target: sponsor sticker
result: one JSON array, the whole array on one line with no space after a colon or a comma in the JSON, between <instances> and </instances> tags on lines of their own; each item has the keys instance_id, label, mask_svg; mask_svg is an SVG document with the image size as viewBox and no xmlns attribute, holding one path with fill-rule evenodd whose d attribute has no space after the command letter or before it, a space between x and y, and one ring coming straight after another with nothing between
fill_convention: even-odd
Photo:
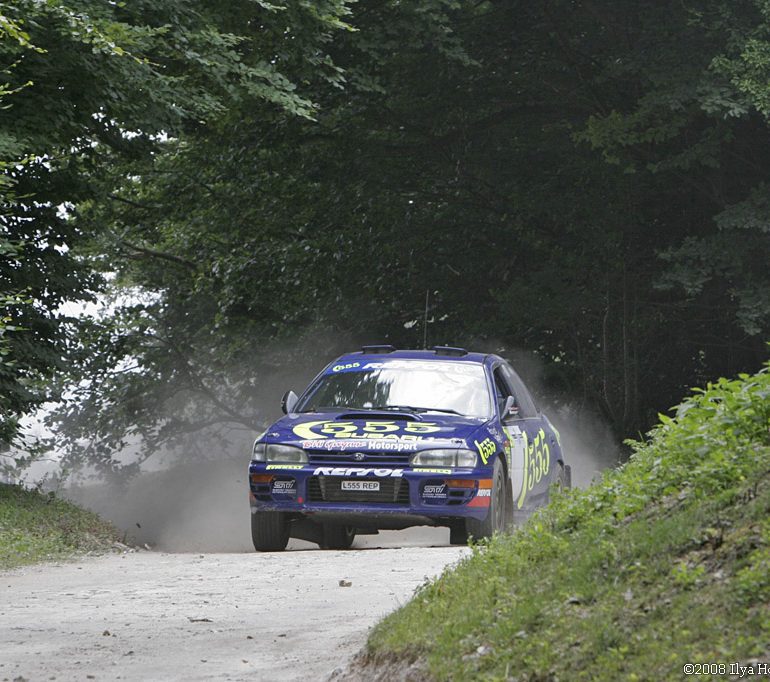
<instances>
[{"instance_id":1,"label":"sponsor sticker","mask_svg":"<svg viewBox=\"0 0 770 682\"><path fill-rule=\"evenodd\" d=\"M266 466L266 470L297 470L302 469L304 465L300 464L271 464Z\"/></svg>"},{"instance_id":2,"label":"sponsor sticker","mask_svg":"<svg viewBox=\"0 0 770 682\"><path fill-rule=\"evenodd\" d=\"M452 474L452 469L428 468L413 468L412 472L416 473L435 474Z\"/></svg>"},{"instance_id":3,"label":"sponsor sticker","mask_svg":"<svg viewBox=\"0 0 770 682\"><path fill-rule=\"evenodd\" d=\"M423 491L423 498L428 499L442 499L447 497L447 488L443 483L438 485L428 485L424 486Z\"/></svg>"},{"instance_id":4,"label":"sponsor sticker","mask_svg":"<svg viewBox=\"0 0 770 682\"><path fill-rule=\"evenodd\" d=\"M314 476L334 476L357 477L365 477L371 475L377 477L402 477L404 470L402 469L376 468L360 467L317 467L313 473Z\"/></svg>"},{"instance_id":5,"label":"sponsor sticker","mask_svg":"<svg viewBox=\"0 0 770 682\"><path fill-rule=\"evenodd\" d=\"M273 495L290 495L292 496L296 494L296 482L293 478L292 480L273 480L271 491Z\"/></svg>"},{"instance_id":6,"label":"sponsor sticker","mask_svg":"<svg viewBox=\"0 0 770 682\"><path fill-rule=\"evenodd\" d=\"M480 442L474 440L474 443L481 457L483 464L486 465L490 457L495 454L496 448L495 443L489 438L487 438Z\"/></svg>"},{"instance_id":7,"label":"sponsor sticker","mask_svg":"<svg viewBox=\"0 0 770 682\"><path fill-rule=\"evenodd\" d=\"M359 424L349 421L320 420L304 422L293 427L293 433L303 441L334 439L350 439L354 440L377 439L378 443L390 440L401 442L421 441L427 434L437 433L443 429L438 424L429 422L410 422L403 424L385 420L369 421Z\"/></svg>"},{"instance_id":8,"label":"sponsor sticker","mask_svg":"<svg viewBox=\"0 0 770 682\"><path fill-rule=\"evenodd\" d=\"M449 374L479 377L484 370L479 363L464 362L428 361L412 359L391 359L380 361L373 361L363 364L357 361L335 364L327 370L327 374L337 374L347 372L373 372L383 370L401 370L431 372L440 372L444 374Z\"/></svg>"},{"instance_id":9,"label":"sponsor sticker","mask_svg":"<svg viewBox=\"0 0 770 682\"><path fill-rule=\"evenodd\" d=\"M390 360L368 362L361 369L365 371L388 369L405 369L415 371L423 371L459 374L470 376L479 376L483 370L480 364L463 362L426 361L407 359L397 360L394 359Z\"/></svg>"},{"instance_id":10,"label":"sponsor sticker","mask_svg":"<svg viewBox=\"0 0 770 682\"><path fill-rule=\"evenodd\" d=\"M358 362L351 362L353 363L340 364L334 365L331 369L331 373L337 373L347 371L354 371L360 368L361 364Z\"/></svg>"},{"instance_id":11,"label":"sponsor sticker","mask_svg":"<svg viewBox=\"0 0 770 682\"><path fill-rule=\"evenodd\" d=\"M323 449L330 451L364 450L375 449L379 451L400 452L412 452L416 450L418 443L416 442L388 439L366 440L339 438L325 440L304 440L301 444L304 449Z\"/></svg>"}]
</instances>

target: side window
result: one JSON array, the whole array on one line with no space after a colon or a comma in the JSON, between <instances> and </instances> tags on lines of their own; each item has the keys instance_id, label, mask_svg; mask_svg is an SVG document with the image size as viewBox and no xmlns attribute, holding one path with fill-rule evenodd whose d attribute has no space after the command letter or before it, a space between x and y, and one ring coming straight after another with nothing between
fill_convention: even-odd
<instances>
[{"instance_id":1,"label":"side window","mask_svg":"<svg viewBox=\"0 0 770 682\"><path fill-rule=\"evenodd\" d=\"M509 384L506 380L501 368L503 367L499 366L494 370L494 379L497 405L500 412L501 412L508 397L514 395L511 390ZM505 419L505 415L501 416Z\"/></svg>"},{"instance_id":2,"label":"side window","mask_svg":"<svg viewBox=\"0 0 770 682\"><path fill-rule=\"evenodd\" d=\"M497 367L494 371L494 379L496 396L496 400L499 407L502 408L508 396L512 394L507 382L505 379L500 367Z\"/></svg>"},{"instance_id":3,"label":"side window","mask_svg":"<svg viewBox=\"0 0 770 682\"><path fill-rule=\"evenodd\" d=\"M505 378L507 384L511 386L519 411L519 416L524 417L537 417L537 410L533 400L529 392L522 381L509 365L503 364L498 369Z\"/></svg>"}]
</instances>

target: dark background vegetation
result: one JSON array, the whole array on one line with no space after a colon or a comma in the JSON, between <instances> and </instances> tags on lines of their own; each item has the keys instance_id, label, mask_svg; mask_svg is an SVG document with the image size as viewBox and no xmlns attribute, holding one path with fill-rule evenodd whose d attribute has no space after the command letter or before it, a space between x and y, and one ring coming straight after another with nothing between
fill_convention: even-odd
<instances>
[{"instance_id":1,"label":"dark background vegetation","mask_svg":"<svg viewBox=\"0 0 770 682\"><path fill-rule=\"evenodd\" d=\"M694 384L761 367L770 325L770 4L764 0L688 0L654 3L635 0L410 0L272 0L162 0L107 3L96 0L0 3L0 227L0 442L18 439L17 418L47 400L64 399L53 419L56 447L109 472L122 445L192 447L205 434L233 426L250 432L267 420L261 405L288 368L300 377L355 342L385 342L412 347L438 342L529 353L539 365L545 392L571 400L578 414L599 414L619 441L644 431ZM107 317L72 319L59 312L60 303L109 297L116 301ZM428 293L428 329L422 323Z\"/></svg>"}]
</instances>

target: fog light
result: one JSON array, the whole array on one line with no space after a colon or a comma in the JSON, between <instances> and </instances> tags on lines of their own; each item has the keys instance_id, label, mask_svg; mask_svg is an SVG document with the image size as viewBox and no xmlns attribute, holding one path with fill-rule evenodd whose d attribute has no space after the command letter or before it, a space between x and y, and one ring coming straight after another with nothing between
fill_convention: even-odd
<instances>
[{"instance_id":1,"label":"fog light","mask_svg":"<svg viewBox=\"0 0 770 682\"><path fill-rule=\"evenodd\" d=\"M476 481L472 479L452 479L444 481L446 485L451 488L475 488Z\"/></svg>"},{"instance_id":2,"label":"fog light","mask_svg":"<svg viewBox=\"0 0 770 682\"><path fill-rule=\"evenodd\" d=\"M268 474L261 474L253 473L249 476L251 477L251 482L256 484L261 483L269 483L272 479L274 475Z\"/></svg>"}]
</instances>

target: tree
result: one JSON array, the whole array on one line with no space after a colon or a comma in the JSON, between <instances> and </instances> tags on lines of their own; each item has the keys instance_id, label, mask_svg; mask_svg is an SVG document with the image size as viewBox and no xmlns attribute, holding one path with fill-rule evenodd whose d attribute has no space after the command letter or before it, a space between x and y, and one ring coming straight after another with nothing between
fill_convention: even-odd
<instances>
[{"instance_id":1,"label":"tree","mask_svg":"<svg viewBox=\"0 0 770 682\"><path fill-rule=\"evenodd\" d=\"M708 0L674 6L610 0L553 0L545 3L382 0L354 6L349 21L356 29L326 44L316 63L335 65L335 77L302 81L317 109L313 119L266 117L247 100L235 101L204 128L190 127L160 144L153 156L115 159L78 211L76 224L93 237L89 248L119 274L117 282L149 294L145 302L125 307L89 337L89 348L99 348L81 365L96 387L73 404L65 421L74 439L90 434L99 458L107 462L125 434L137 432L154 446L205 425L231 421L247 429L259 421L259 383L272 362L263 359L265 345L331 329L340 338L420 346L424 332L419 321L429 291L429 340L534 351L546 366L548 386L581 398L585 408L602 412L620 439L644 429L693 382L758 367L766 352L767 223L765 216L767 97L764 37L770 28L764 2ZM113 370L132 360L135 371Z\"/></svg>"},{"instance_id":2,"label":"tree","mask_svg":"<svg viewBox=\"0 0 770 682\"><path fill-rule=\"evenodd\" d=\"M58 311L63 301L90 301L103 286L103 278L78 248L82 241L101 235L101 225L87 236L72 219L75 206L92 203L99 178L119 162L150 160L166 139L211 125L235 102L261 112L266 120L314 116L314 106L295 83L310 77L336 84L340 76L332 63L318 56L335 32L345 29L346 0L327 0L311 3L294 0L278 5L265 2L205 3L192 0L157 2L104 3L93 0L20 0L11 4L0 3L0 60L7 82L0 96L13 95L0 114L0 189L2 193L0 291L5 293L0 318L10 321L16 333L3 336L5 354L14 362L3 366L3 441L14 437L15 416L60 395L59 374L70 363L74 334L79 322Z\"/></svg>"}]
</instances>

